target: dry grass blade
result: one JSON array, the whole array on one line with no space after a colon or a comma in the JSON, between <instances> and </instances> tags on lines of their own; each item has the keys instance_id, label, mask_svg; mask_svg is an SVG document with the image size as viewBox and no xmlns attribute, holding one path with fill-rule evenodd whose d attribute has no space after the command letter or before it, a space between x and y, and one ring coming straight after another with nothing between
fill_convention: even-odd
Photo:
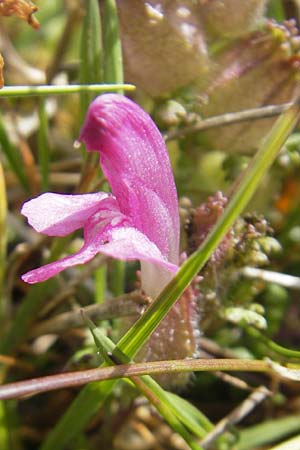
<instances>
[{"instance_id":1,"label":"dry grass blade","mask_svg":"<svg viewBox=\"0 0 300 450\"><path fill-rule=\"evenodd\" d=\"M205 449L209 449L214 441L229 427L238 423L253 410L256 406L267 398L271 393L268 389L263 386L260 386L253 392L249 395L245 401L244 401L227 416L222 419L215 427L201 442L201 446Z\"/></svg>"}]
</instances>

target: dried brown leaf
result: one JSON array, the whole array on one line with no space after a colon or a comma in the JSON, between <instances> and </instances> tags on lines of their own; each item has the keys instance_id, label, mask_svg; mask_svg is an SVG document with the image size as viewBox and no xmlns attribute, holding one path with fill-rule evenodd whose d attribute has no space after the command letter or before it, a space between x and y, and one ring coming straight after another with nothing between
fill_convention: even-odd
<instances>
[{"instance_id":1,"label":"dried brown leaf","mask_svg":"<svg viewBox=\"0 0 300 450\"><path fill-rule=\"evenodd\" d=\"M39 23L33 14L39 9L31 2L24 0L0 0L0 16L12 16L14 15L23 20L27 21L29 25L31 25L34 29L39 28Z\"/></svg>"}]
</instances>

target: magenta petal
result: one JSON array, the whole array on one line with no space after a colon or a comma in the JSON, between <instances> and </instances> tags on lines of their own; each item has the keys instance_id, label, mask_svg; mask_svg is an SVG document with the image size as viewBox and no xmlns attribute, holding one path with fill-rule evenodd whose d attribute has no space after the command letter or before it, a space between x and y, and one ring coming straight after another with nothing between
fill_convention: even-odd
<instances>
[{"instance_id":1,"label":"magenta petal","mask_svg":"<svg viewBox=\"0 0 300 450\"><path fill-rule=\"evenodd\" d=\"M118 259L129 260L137 260L146 261L162 267L173 273L177 271L178 267L168 261L161 253L155 244L151 242L148 238L137 229L130 227L120 227L111 231L110 242L99 247L100 248L99 252Z\"/></svg>"},{"instance_id":2,"label":"magenta petal","mask_svg":"<svg viewBox=\"0 0 300 450\"><path fill-rule=\"evenodd\" d=\"M65 269L79 264L83 264L89 261L99 253L119 259L130 260L138 259L150 262L163 267L166 271L176 272L177 266L170 263L162 256L156 245L150 242L148 238L137 230L131 227L125 226L123 224L116 215L118 222L115 227L101 218L100 229L99 223L93 224L91 229L88 230L88 235L83 246L79 252L52 263L31 271L22 276L22 280L30 284L47 280Z\"/></svg>"},{"instance_id":3,"label":"magenta petal","mask_svg":"<svg viewBox=\"0 0 300 450\"><path fill-rule=\"evenodd\" d=\"M45 193L25 203L21 209L21 213L26 216L30 225L38 232L51 236L65 236L78 229L83 227L87 219L99 209L99 202L108 198L113 199L112 195L102 192L97 193L78 195L66 195L54 193Z\"/></svg>"},{"instance_id":4,"label":"magenta petal","mask_svg":"<svg viewBox=\"0 0 300 450\"><path fill-rule=\"evenodd\" d=\"M165 144L159 131L149 115L136 104L127 98L117 94L106 94L99 97L91 104L79 139L85 142L88 150L99 150L101 166L112 188L112 191L119 203L121 212L130 218L133 226L148 237L150 241L154 242L164 256L174 264L178 264L179 244L179 220L177 194L168 154Z\"/></svg>"},{"instance_id":5,"label":"magenta petal","mask_svg":"<svg viewBox=\"0 0 300 450\"><path fill-rule=\"evenodd\" d=\"M95 247L88 245L84 245L80 251L70 256L68 256L62 259L45 265L37 269L35 269L26 273L21 277L24 282L31 284L44 281L52 277L65 269L79 264L83 264L89 261L97 255L98 251Z\"/></svg>"}]
</instances>

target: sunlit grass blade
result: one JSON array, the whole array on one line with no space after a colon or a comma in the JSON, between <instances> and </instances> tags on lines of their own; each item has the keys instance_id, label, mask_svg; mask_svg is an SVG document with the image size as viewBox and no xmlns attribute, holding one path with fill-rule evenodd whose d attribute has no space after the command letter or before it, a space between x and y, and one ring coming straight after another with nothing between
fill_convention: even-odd
<instances>
[{"instance_id":1,"label":"sunlit grass blade","mask_svg":"<svg viewBox=\"0 0 300 450\"><path fill-rule=\"evenodd\" d=\"M48 189L49 179L49 167L50 153L49 142L48 121L44 98L41 98L39 102L38 112L39 118L38 141L38 147L39 163L41 175L41 186L43 191L46 191Z\"/></svg>"},{"instance_id":2,"label":"sunlit grass blade","mask_svg":"<svg viewBox=\"0 0 300 450\"><path fill-rule=\"evenodd\" d=\"M99 83L103 81L102 49L101 46L102 39L101 30L101 21L98 0L87 0L85 3L85 16L83 22L81 39L80 58L80 68L79 77L80 83L85 84ZM89 92L82 92L80 97L81 109L81 117L83 118L90 103L93 97L93 93Z\"/></svg>"},{"instance_id":3,"label":"sunlit grass blade","mask_svg":"<svg viewBox=\"0 0 300 450\"><path fill-rule=\"evenodd\" d=\"M28 183L23 169L23 165L20 162L20 154L10 141L5 128L2 115L0 113L0 142L1 148L6 157L6 158L9 163L12 170L16 176L20 183L27 192L29 190Z\"/></svg>"},{"instance_id":4,"label":"sunlit grass blade","mask_svg":"<svg viewBox=\"0 0 300 450\"><path fill-rule=\"evenodd\" d=\"M276 418L271 420L266 421L262 423L248 428L243 430L239 434L239 440L236 447L237 450L251 450L258 447L277 441L290 435L293 433L300 431L300 414L296 415L292 415L280 418Z\"/></svg>"},{"instance_id":5,"label":"sunlit grass blade","mask_svg":"<svg viewBox=\"0 0 300 450\"><path fill-rule=\"evenodd\" d=\"M168 285L137 322L130 329L118 343L116 347L129 357L132 358L165 316L177 299L199 271L224 237L236 219L241 213L260 183L263 177L279 152L283 144L294 127L298 119L300 108L296 105L289 110L279 118L243 176L224 213L202 245L195 253L191 255ZM69 442L76 433L82 430L110 392L115 383L106 384L94 383L85 387L58 423L42 447L42 450L63 449L60 441L62 433L64 434L64 443ZM89 411L84 410L84 417L81 413L88 403ZM78 421L71 422L76 416ZM76 422L76 432L73 428Z\"/></svg>"},{"instance_id":6,"label":"sunlit grass blade","mask_svg":"<svg viewBox=\"0 0 300 450\"><path fill-rule=\"evenodd\" d=\"M205 430L207 433L213 429L213 425L203 413L189 402L180 396L172 392L166 392L168 398L170 403L174 406L176 406L176 410L181 412L180 417L181 421L192 431L200 438L200 433L201 429Z\"/></svg>"},{"instance_id":7,"label":"sunlit grass blade","mask_svg":"<svg viewBox=\"0 0 300 450\"><path fill-rule=\"evenodd\" d=\"M300 446L300 435L297 436L279 444L274 447L273 447L269 450L299 450Z\"/></svg>"},{"instance_id":8,"label":"sunlit grass blade","mask_svg":"<svg viewBox=\"0 0 300 450\"><path fill-rule=\"evenodd\" d=\"M84 92L89 93L101 93L108 92L121 91L126 90L131 91L135 89L135 85L123 83L117 84L110 84L84 84L62 85L50 85L28 86L15 86L5 87L0 90L0 97L20 97L41 96L58 95L75 94Z\"/></svg>"}]
</instances>

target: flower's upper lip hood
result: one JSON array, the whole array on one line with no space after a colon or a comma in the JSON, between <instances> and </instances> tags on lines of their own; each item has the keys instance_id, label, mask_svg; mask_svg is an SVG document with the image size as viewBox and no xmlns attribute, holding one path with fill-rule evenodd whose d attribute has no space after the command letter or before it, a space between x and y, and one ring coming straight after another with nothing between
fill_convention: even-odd
<instances>
[{"instance_id":1,"label":"flower's upper lip hood","mask_svg":"<svg viewBox=\"0 0 300 450\"><path fill-rule=\"evenodd\" d=\"M160 250L171 262L178 264L179 244L179 219L177 193L167 150L161 134L148 114L134 102L123 96L116 94L106 94L96 98L90 106L79 139L84 142L89 150L94 150L99 152L102 169L110 184L113 193L117 199L122 212L132 217L133 221L139 230L143 232L158 246Z\"/></svg>"}]
</instances>

